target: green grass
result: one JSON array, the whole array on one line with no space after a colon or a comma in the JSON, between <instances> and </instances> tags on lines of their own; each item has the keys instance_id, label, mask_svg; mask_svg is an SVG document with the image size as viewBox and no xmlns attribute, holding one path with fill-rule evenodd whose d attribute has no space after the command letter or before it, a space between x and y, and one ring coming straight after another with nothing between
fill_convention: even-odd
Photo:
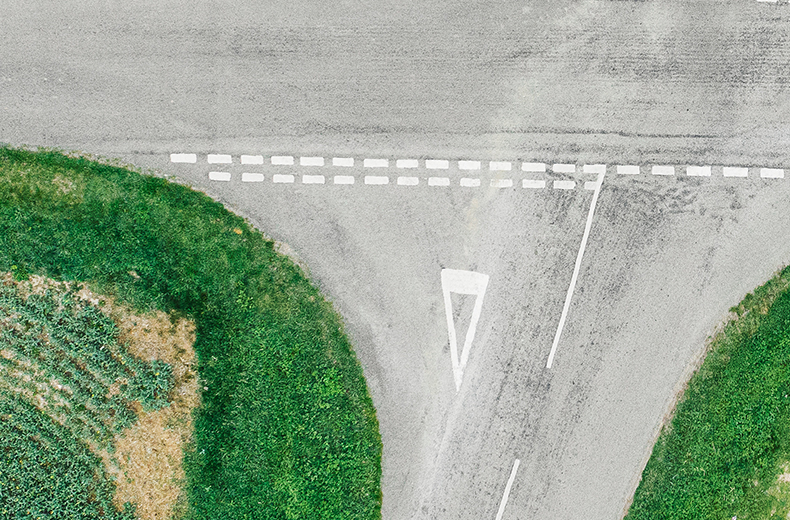
<instances>
[{"instance_id":1,"label":"green grass","mask_svg":"<svg viewBox=\"0 0 790 520\"><path fill-rule=\"evenodd\" d=\"M785 518L790 510L790 484L777 481L790 459L790 289L790 268L786 268L776 277L747 296L732 312L736 315L712 340L705 360L689 382L670 423L664 427L654 447L626 520L648 519L740 519Z\"/></svg>"},{"instance_id":2,"label":"green grass","mask_svg":"<svg viewBox=\"0 0 790 520\"><path fill-rule=\"evenodd\" d=\"M275 252L273 243L205 195L151 176L57 152L0 148L0 270L13 271L20 280L33 273L61 280L87 280L94 292L109 294L141 311L157 309L193 318L197 326L195 346L203 392L195 423L195 447L186 453L190 519L380 519L381 444L376 416L360 366L345 335L340 317L291 261Z\"/></svg>"}]
</instances>

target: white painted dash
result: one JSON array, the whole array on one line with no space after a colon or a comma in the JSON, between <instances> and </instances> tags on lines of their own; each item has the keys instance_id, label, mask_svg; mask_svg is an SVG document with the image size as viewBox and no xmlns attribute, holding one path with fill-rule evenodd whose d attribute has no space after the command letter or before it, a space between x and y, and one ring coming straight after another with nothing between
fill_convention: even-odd
<instances>
[{"instance_id":1,"label":"white painted dash","mask_svg":"<svg viewBox=\"0 0 790 520\"><path fill-rule=\"evenodd\" d=\"M463 160L458 161L458 166L459 170L481 170L481 161Z\"/></svg>"},{"instance_id":2,"label":"white painted dash","mask_svg":"<svg viewBox=\"0 0 790 520\"><path fill-rule=\"evenodd\" d=\"M546 164L537 162L524 162L521 167L522 171L529 172L546 172Z\"/></svg>"},{"instance_id":3,"label":"white painted dash","mask_svg":"<svg viewBox=\"0 0 790 520\"><path fill-rule=\"evenodd\" d=\"M760 178L784 178L784 169L770 168L760 168Z\"/></svg>"},{"instance_id":4,"label":"white painted dash","mask_svg":"<svg viewBox=\"0 0 790 520\"><path fill-rule=\"evenodd\" d=\"M248 173L244 172L246 173L242 173L242 182L262 182L264 179L264 175L259 173Z\"/></svg>"},{"instance_id":5,"label":"white painted dash","mask_svg":"<svg viewBox=\"0 0 790 520\"><path fill-rule=\"evenodd\" d=\"M176 163L196 163L197 159L196 154L184 153L171 153L170 158L171 162Z\"/></svg>"},{"instance_id":6,"label":"white painted dash","mask_svg":"<svg viewBox=\"0 0 790 520\"><path fill-rule=\"evenodd\" d=\"M722 172L724 177L748 177L748 168L742 167L723 167Z\"/></svg>"},{"instance_id":7,"label":"white painted dash","mask_svg":"<svg viewBox=\"0 0 790 520\"><path fill-rule=\"evenodd\" d=\"M553 189L559 189L570 190L575 189L576 185L575 181L569 180L553 180Z\"/></svg>"},{"instance_id":8,"label":"white painted dash","mask_svg":"<svg viewBox=\"0 0 790 520\"><path fill-rule=\"evenodd\" d=\"M419 184L419 178L414 176L399 176L397 179L397 184L403 186L414 186Z\"/></svg>"},{"instance_id":9,"label":"white painted dash","mask_svg":"<svg viewBox=\"0 0 790 520\"><path fill-rule=\"evenodd\" d=\"M339 167L354 167L354 157L332 157L332 165Z\"/></svg>"},{"instance_id":10,"label":"white painted dash","mask_svg":"<svg viewBox=\"0 0 790 520\"><path fill-rule=\"evenodd\" d=\"M511 179L491 179L490 184L491 187L498 188L509 188L513 186L513 183Z\"/></svg>"},{"instance_id":11,"label":"white painted dash","mask_svg":"<svg viewBox=\"0 0 790 520\"><path fill-rule=\"evenodd\" d=\"M275 174L272 179L274 184L275 183L293 183L295 178L294 179L294 175L288 174Z\"/></svg>"},{"instance_id":12,"label":"white painted dash","mask_svg":"<svg viewBox=\"0 0 790 520\"><path fill-rule=\"evenodd\" d=\"M524 179L522 182L522 187L530 189L542 189L546 187L546 181L542 180Z\"/></svg>"},{"instance_id":13,"label":"white painted dash","mask_svg":"<svg viewBox=\"0 0 790 520\"><path fill-rule=\"evenodd\" d=\"M388 159L370 158L366 158L363 162L363 166L367 168L385 168L389 166L389 162Z\"/></svg>"},{"instance_id":14,"label":"white painted dash","mask_svg":"<svg viewBox=\"0 0 790 520\"><path fill-rule=\"evenodd\" d=\"M209 178L210 180L219 181L230 181L231 179L231 174L228 172L217 172L211 171L213 172L209 172Z\"/></svg>"},{"instance_id":15,"label":"white painted dash","mask_svg":"<svg viewBox=\"0 0 790 520\"><path fill-rule=\"evenodd\" d=\"M322 175L302 175L302 184L325 184L325 177Z\"/></svg>"},{"instance_id":16,"label":"white painted dash","mask_svg":"<svg viewBox=\"0 0 790 520\"><path fill-rule=\"evenodd\" d=\"M232 156L225 154L209 154L207 158L208 163L213 164L232 164Z\"/></svg>"},{"instance_id":17,"label":"white painted dash","mask_svg":"<svg viewBox=\"0 0 790 520\"><path fill-rule=\"evenodd\" d=\"M576 164L553 164L552 170L557 173L576 173Z\"/></svg>"},{"instance_id":18,"label":"white painted dash","mask_svg":"<svg viewBox=\"0 0 790 520\"><path fill-rule=\"evenodd\" d=\"M449 186L450 184L450 179L447 177L429 177L428 180L428 185L431 186Z\"/></svg>"},{"instance_id":19,"label":"white painted dash","mask_svg":"<svg viewBox=\"0 0 790 520\"><path fill-rule=\"evenodd\" d=\"M515 459L515 461L509 478L498 510L497 515L495 520L502 520L505 509L512 486L520 463L520 459Z\"/></svg>"},{"instance_id":20,"label":"white painted dash","mask_svg":"<svg viewBox=\"0 0 790 520\"><path fill-rule=\"evenodd\" d=\"M396 168L416 168L420 165L417 159L397 159L396 162Z\"/></svg>"},{"instance_id":21,"label":"white painted dash","mask_svg":"<svg viewBox=\"0 0 790 520\"><path fill-rule=\"evenodd\" d=\"M687 165L686 170L687 176L711 176L711 166L701 166Z\"/></svg>"},{"instance_id":22,"label":"white painted dash","mask_svg":"<svg viewBox=\"0 0 790 520\"><path fill-rule=\"evenodd\" d=\"M241 155L241 164L246 165L262 165L264 161L262 155Z\"/></svg>"},{"instance_id":23,"label":"white painted dash","mask_svg":"<svg viewBox=\"0 0 790 520\"><path fill-rule=\"evenodd\" d=\"M294 165L294 156L272 156L270 159L272 165Z\"/></svg>"},{"instance_id":24,"label":"white painted dash","mask_svg":"<svg viewBox=\"0 0 790 520\"><path fill-rule=\"evenodd\" d=\"M640 167L637 165L618 165L616 168L617 174L624 175L635 175L640 174Z\"/></svg>"},{"instance_id":25,"label":"white painted dash","mask_svg":"<svg viewBox=\"0 0 790 520\"><path fill-rule=\"evenodd\" d=\"M510 171L512 167L511 162L505 161L489 161L489 170L494 171Z\"/></svg>"},{"instance_id":26,"label":"white painted dash","mask_svg":"<svg viewBox=\"0 0 790 520\"><path fill-rule=\"evenodd\" d=\"M364 181L365 185L385 185L389 183L389 178L386 176L365 176Z\"/></svg>"},{"instance_id":27,"label":"white painted dash","mask_svg":"<svg viewBox=\"0 0 790 520\"><path fill-rule=\"evenodd\" d=\"M602 173L606 171L606 164L584 164L583 167L583 173L588 174L598 174Z\"/></svg>"},{"instance_id":28,"label":"white painted dash","mask_svg":"<svg viewBox=\"0 0 790 520\"><path fill-rule=\"evenodd\" d=\"M584 189L587 190L594 190L598 189L598 182L596 181L586 181L584 184Z\"/></svg>"},{"instance_id":29,"label":"white painted dash","mask_svg":"<svg viewBox=\"0 0 790 520\"><path fill-rule=\"evenodd\" d=\"M460 186L465 187L478 187L482 184L479 178L461 178L460 181Z\"/></svg>"},{"instance_id":30,"label":"white painted dash","mask_svg":"<svg viewBox=\"0 0 790 520\"><path fill-rule=\"evenodd\" d=\"M449 169L449 160L443 160L429 159L425 161L425 167L428 169Z\"/></svg>"},{"instance_id":31,"label":"white painted dash","mask_svg":"<svg viewBox=\"0 0 790 520\"><path fill-rule=\"evenodd\" d=\"M652 175L664 175L666 176L675 175L675 170L674 166L660 165L653 165L651 170Z\"/></svg>"},{"instance_id":32,"label":"white painted dash","mask_svg":"<svg viewBox=\"0 0 790 520\"><path fill-rule=\"evenodd\" d=\"M333 177L333 179L334 184L336 184L349 185L354 184L355 180L354 176L346 175L337 175Z\"/></svg>"},{"instance_id":33,"label":"white painted dash","mask_svg":"<svg viewBox=\"0 0 790 520\"><path fill-rule=\"evenodd\" d=\"M300 166L324 166L324 157L300 157Z\"/></svg>"}]
</instances>

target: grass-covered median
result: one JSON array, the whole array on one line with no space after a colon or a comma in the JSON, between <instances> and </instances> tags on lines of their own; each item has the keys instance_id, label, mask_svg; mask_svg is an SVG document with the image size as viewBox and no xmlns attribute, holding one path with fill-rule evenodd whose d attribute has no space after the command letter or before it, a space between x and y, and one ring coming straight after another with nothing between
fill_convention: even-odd
<instances>
[{"instance_id":1,"label":"grass-covered median","mask_svg":"<svg viewBox=\"0 0 790 520\"><path fill-rule=\"evenodd\" d=\"M188 504L183 516L188 519L380 519L380 473L381 443L374 409L359 364L345 335L340 317L291 261L275 252L273 243L205 195L151 176L56 152L0 148L0 271L11 271L19 281L34 273L58 280L87 281L94 292L105 294L142 312L157 310L194 320L202 405L195 412L194 445L184 451ZM83 464L86 476L98 466L85 454L75 454L75 464ZM15 406L30 416L32 408L0 402L3 414ZM54 427L52 435L64 435ZM0 502L5 491L0 483Z\"/></svg>"},{"instance_id":2,"label":"grass-covered median","mask_svg":"<svg viewBox=\"0 0 790 520\"><path fill-rule=\"evenodd\" d=\"M713 338L704 362L691 379L669 423L664 427L656 443L627 516L627 520L688 519L739 519L787 518L790 507L790 268L785 268L779 275L747 296L732 312L734 316Z\"/></svg>"}]
</instances>

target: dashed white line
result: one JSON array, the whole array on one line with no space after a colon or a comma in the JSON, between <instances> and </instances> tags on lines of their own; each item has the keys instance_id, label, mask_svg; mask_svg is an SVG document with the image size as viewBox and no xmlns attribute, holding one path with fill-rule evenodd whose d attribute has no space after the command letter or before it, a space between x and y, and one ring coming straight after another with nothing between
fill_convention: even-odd
<instances>
[{"instance_id":1,"label":"dashed white line","mask_svg":"<svg viewBox=\"0 0 790 520\"><path fill-rule=\"evenodd\" d=\"M616 168L618 174L623 175L636 175L640 173L640 167L637 165L618 165Z\"/></svg>"},{"instance_id":2,"label":"dashed white line","mask_svg":"<svg viewBox=\"0 0 790 520\"><path fill-rule=\"evenodd\" d=\"M459 160L458 163L458 170L481 170L481 161L465 160Z\"/></svg>"},{"instance_id":3,"label":"dashed white line","mask_svg":"<svg viewBox=\"0 0 790 520\"><path fill-rule=\"evenodd\" d=\"M574 190L576 185L575 181L569 180L553 180L553 189Z\"/></svg>"},{"instance_id":4,"label":"dashed white line","mask_svg":"<svg viewBox=\"0 0 790 520\"><path fill-rule=\"evenodd\" d=\"M399 176L397 179L397 184L403 186L414 186L419 184L419 178L414 176Z\"/></svg>"},{"instance_id":5,"label":"dashed white line","mask_svg":"<svg viewBox=\"0 0 790 520\"><path fill-rule=\"evenodd\" d=\"M207 158L207 162L211 164L232 164L232 156L225 154L208 154Z\"/></svg>"},{"instance_id":6,"label":"dashed white line","mask_svg":"<svg viewBox=\"0 0 790 520\"><path fill-rule=\"evenodd\" d=\"M272 179L274 184L275 183L293 183L295 178L294 179L294 175L288 174L275 174Z\"/></svg>"},{"instance_id":7,"label":"dashed white line","mask_svg":"<svg viewBox=\"0 0 790 520\"><path fill-rule=\"evenodd\" d=\"M588 174L599 174L606 171L606 164L584 164L583 167L583 173Z\"/></svg>"},{"instance_id":8,"label":"dashed white line","mask_svg":"<svg viewBox=\"0 0 790 520\"><path fill-rule=\"evenodd\" d=\"M522 187L532 189L542 189L546 187L546 181L542 180L524 179L522 182Z\"/></svg>"},{"instance_id":9,"label":"dashed white line","mask_svg":"<svg viewBox=\"0 0 790 520\"><path fill-rule=\"evenodd\" d=\"M524 162L521 167L522 171L535 173L540 172L546 172L546 163L530 162Z\"/></svg>"},{"instance_id":10,"label":"dashed white line","mask_svg":"<svg viewBox=\"0 0 790 520\"><path fill-rule=\"evenodd\" d=\"M491 179L490 184L491 187L498 188L509 188L513 186L513 183L511 179Z\"/></svg>"},{"instance_id":11,"label":"dashed white line","mask_svg":"<svg viewBox=\"0 0 790 520\"><path fill-rule=\"evenodd\" d=\"M503 516L506 505L508 500L512 485L515 479L516 474L520 463L520 459L515 459L515 461L502 498L495 520L501 520Z\"/></svg>"},{"instance_id":12,"label":"dashed white line","mask_svg":"<svg viewBox=\"0 0 790 520\"><path fill-rule=\"evenodd\" d=\"M196 163L197 159L196 154L184 153L171 153L170 158L171 162L176 163Z\"/></svg>"},{"instance_id":13,"label":"dashed white line","mask_svg":"<svg viewBox=\"0 0 790 520\"><path fill-rule=\"evenodd\" d=\"M340 167L354 167L354 158L350 157L332 157L332 165Z\"/></svg>"},{"instance_id":14,"label":"dashed white line","mask_svg":"<svg viewBox=\"0 0 790 520\"><path fill-rule=\"evenodd\" d=\"M364 181L365 185L385 185L389 183L389 178L386 176L365 176Z\"/></svg>"},{"instance_id":15,"label":"dashed white line","mask_svg":"<svg viewBox=\"0 0 790 520\"><path fill-rule=\"evenodd\" d=\"M417 168L419 165L419 161L415 159L397 159L396 162L396 168Z\"/></svg>"},{"instance_id":16,"label":"dashed white line","mask_svg":"<svg viewBox=\"0 0 790 520\"><path fill-rule=\"evenodd\" d=\"M686 170L687 176L711 176L711 166L699 166L687 165Z\"/></svg>"},{"instance_id":17,"label":"dashed white line","mask_svg":"<svg viewBox=\"0 0 790 520\"><path fill-rule=\"evenodd\" d=\"M262 182L264 179L264 175L259 173L242 173L242 182Z\"/></svg>"},{"instance_id":18,"label":"dashed white line","mask_svg":"<svg viewBox=\"0 0 790 520\"><path fill-rule=\"evenodd\" d=\"M489 161L489 170L494 171L510 171L512 167L511 162L505 161Z\"/></svg>"},{"instance_id":19,"label":"dashed white line","mask_svg":"<svg viewBox=\"0 0 790 520\"><path fill-rule=\"evenodd\" d=\"M584 189L587 190L594 190L598 188L598 182L596 181L586 181L584 184Z\"/></svg>"},{"instance_id":20,"label":"dashed white line","mask_svg":"<svg viewBox=\"0 0 790 520\"><path fill-rule=\"evenodd\" d=\"M724 177L748 177L748 168L742 167L723 167L722 172Z\"/></svg>"},{"instance_id":21,"label":"dashed white line","mask_svg":"<svg viewBox=\"0 0 790 520\"><path fill-rule=\"evenodd\" d=\"M294 156L273 156L269 159L272 165L294 165Z\"/></svg>"},{"instance_id":22,"label":"dashed white line","mask_svg":"<svg viewBox=\"0 0 790 520\"><path fill-rule=\"evenodd\" d=\"M355 180L354 176L346 175L337 175L333 177L333 179L334 184L336 184L349 185L354 184Z\"/></svg>"},{"instance_id":23,"label":"dashed white line","mask_svg":"<svg viewBox=\"0 0 790 520\"><path fill-rule=\"evenodd\" d=\"M324 166L324 157L300 157L300 166Z\"/></svg>"},{"instance_id":24,"label":"dashed white line","mask_svg":"<svg viewBox=\"0 0 790 520\"><path fill-rule=\"evenodd\" d=\"M370 168L385 168L389 166L389 159L367 158L363 162L363 167Z\"/></svg>"},{"instance_id":25,"label":"dashed white line","mask_svg":"<svg viewBox=\"0 0 790 520\"><path fill-rule=\"evenodd\" d=\"M262 155L241 155L241 164L246 165L262 165L264 161Z\"/></svg>"},{"instance_id":26,"label":"dashed white line","mask_svg":"<svg viewBox=\"0 0 790 520\"><path fill-rule=\"evenodd\" d=\"M231 179L231 174L228 172L217 172L211 171L213 172L209 172L209 178L210 180L219 181L230 181Z\"/></svg>"},{"instance_id":27,"label":"dashed white line","mask_svg":"<svg viewBox=\"0 0 790 520\"><path fill-rule=\"evenodd\" d=\"M561 164L553 164L552 169L555 173L576 173L576 164L565 164L559 163Z\"/></svg>"},{"instance_id":28,"label":"dashed white line","mask_svg":"<svg viewBox=\"0 0 790 520\"><path fill-rule=\"evenodd\" d=\"M479 178L461 178L460 181L460 186L465 187L478 187L482 184Z\"/></svg>"},{"instance_id":29,"label":"dashed white line","mask_svg":"<svg viewBox=\"0 0 790 520\"><path fill-rule=\"evenodd\" d=\"M770 168L760 168L760 178L784 178L784 169Z\"/></svg>"},{"instance_id":30,"label":"dashed white line","mask_svg":"<svg viewBox=\"0 0 790 520\"><path fill-rule=\"evenodd\" d=\"M425 161L425 165L426 169L449 169L449 160L443 160L429 159Z\"/></svg>"},{"instance_id":31,"label":"dashed white line","mask_svg":"<svg viewBox=\"0 0 790 520\"><path fill-rule=\"evenodd\" d=\"M674 166L660 165L653 165L650 172L654 175L664 175L668 176L675 175L675 170Z\"/></svg>"},{"instance_id":32,"label":"dashed white line","mask_svg":"<svg viewBox=\"0 0 790 520\"><path fill-rule=\"evenodd\" d=\"M302 175L302 184L325 184L325 177L322 175Z\"/></svg>"},{"instance_id":33,"label":"dashed white line","mask_svg":"<svg viewBox=\"0 0 790 520\"><path fill-rule=\"evenodd\" d=\"M431 186L449 186L450 184L450 179L447 177L429 177L428 180L428 185Z\"/></svg>"}]
</instances>

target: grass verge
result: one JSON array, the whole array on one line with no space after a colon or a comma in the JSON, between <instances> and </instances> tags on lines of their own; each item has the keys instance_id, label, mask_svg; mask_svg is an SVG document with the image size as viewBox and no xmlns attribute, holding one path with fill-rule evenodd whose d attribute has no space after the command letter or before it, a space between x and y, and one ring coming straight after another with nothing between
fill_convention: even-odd
<instances>
[{"instance_id":1,"label":"grass verge","mask_svg":"<svg viewBox=\"0 0 790 520\"><path fill-rule=\"evenodd\" d=\"M189 519L380 519L381 442L375 413L360 366L345 335L340 317L291 261L275 252L273 243L205 195L155 177L53 151L31 151L0 147L0 270L12 271L21 280L33 273L59 280L87 280L92 291L107 294L141 312L159 311L188 317L195 322L195 344L202 395L195 417L194 445L184 453L189 503L184 515Z\"/></svg>"}]
</instances>

